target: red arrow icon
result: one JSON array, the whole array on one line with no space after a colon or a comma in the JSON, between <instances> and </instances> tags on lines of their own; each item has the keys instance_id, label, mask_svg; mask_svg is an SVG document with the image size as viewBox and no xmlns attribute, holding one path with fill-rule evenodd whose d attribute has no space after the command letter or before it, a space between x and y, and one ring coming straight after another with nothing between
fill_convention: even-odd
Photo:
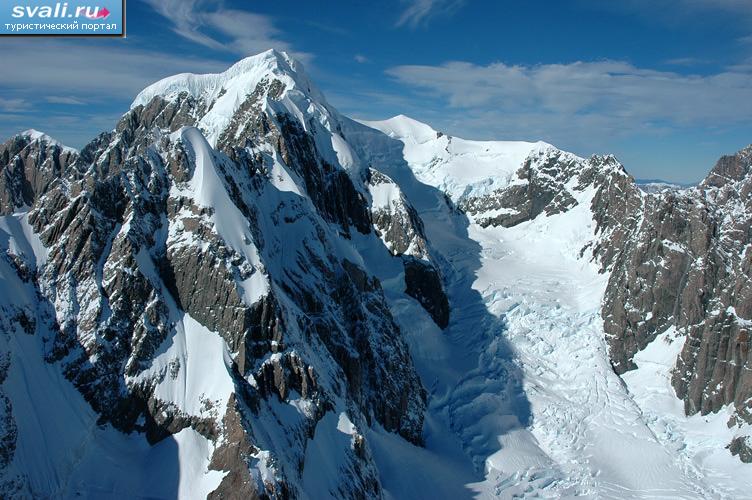
<instances>
[{"instance_id":1,"label":"red arrow icon","mask_svg":"<svg viewBox=\"0 0 752 500\"><path fill-rule=\"evenodd\" d=\"M105 7L102 8L97 10L96 13L89 16L92 19L105 19L110 16L110 11Z\"/></svg>"}]
</instances>

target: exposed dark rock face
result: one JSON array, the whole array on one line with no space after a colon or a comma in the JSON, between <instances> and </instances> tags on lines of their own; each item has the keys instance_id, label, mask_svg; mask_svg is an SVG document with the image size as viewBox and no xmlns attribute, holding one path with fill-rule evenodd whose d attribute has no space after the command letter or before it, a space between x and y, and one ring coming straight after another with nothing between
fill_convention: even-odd
<instances>
[{"instance_id":1,"label":"exposed dark rock face","mask_svg":"<svg viewBox=\"0 0 752 500\"><path fill-rule=\"evenodd\" d=\"M370 233L371 223L366 201L362 193L356 190L349 175L341 169L335 168L318 154L312 137L304 131L300 125L285 115L278 115L276 120L279 124L278 141L281 156L287 165L293 166L303 179L307 192L326 221L339 223L347 235L351 226L362 233Z\"/></svg>"},{"instance_id":2,"label":"exposed dark rock face","mask_svg":"<svg viewBox=\"0 0 752 500\"><path fill-rule=\"evenodd\" d=\"M257 484L246 465L257 451L250 442L244 427L235 396L231 396L222 423L225 431L224 440L214 453L210 465L211 470L223 471L227 473L216 490L212 491L208 497L210 499L232 499L236 498L251 499L261 498L259 491L263 492L267 490L266 486ZM270 484L272 497L274 493L283 498L289 495L285 485L279 485L280 491L275 491L276 485Z\"/></svg>"},{"instance_id":3,"label":"exposed dark rock face","mask_svg":"<svg viewBox=\"0 0 752 500\"><path fill-rule=\"evenodd\" d=\"M76 159L78 155L74 150L67 148L38 132L32 131L15 136L0 146L0 215L12 214L18 208L32 206L68 168Z\"/></svg>"},{"instance_id":4,"label":"exposed dark rock face","mask_svg":"<svg viewBox=\"0 0 752 500\"><path fill-rule=\"evenodd\" d=\"M690 273L686 280L685 297L698 297L682 311L689 335L673 381L679 396L685 398L685 407L689 413L717 411L723 405L733 403L751 424L748 411L743 411L752 397L752 358L750 354L750 331L752 327L752 205L752 146L735 155L722 158L699 188L699 195L706 200L709 212L698 220L703 225L693 239L689 248L692 256L700 259L705 268L699 276ZM709 246L706 254L697 254L695 250ZM698 319L697 308L704 313Z\"/></svg>"},{"instance_id":5,"label":"exposed dark rock face","mask_svg":"<svg viewBox=\"0 0 752 500\"><path fill-rule=\"evenodd\" d=\"M450 316L450 309L448 300L444 292L441 277L433 266L417 259L405 259L405 273L406 293L418 300L430 315L436 324L442 329L448 327Z\"/></svg>"},{"instance_id":6,"label":"exposed dark rock face","mask_svg":"<svg viewBox=\"0 0 752 500\"><path fill-rule=\"evenodd\" d=\"M740 460L745 463L752 463L752 446L750 446L750 442L749 438L741 437L736 437L727 447L732 454L739 457Z\"/></svg>"},{"instance_id":7,"label":"exposed dark rock face","mask_svg":"<svg viewBox=\"0 0 752 500\"><path fill-rule=\"evenodd\" d=\"M605 263L613 255L613 269L604 304L604 321L615 369L620 373L633 367L632 356L670 326L674 326L688 334L673 380L678 396L685 400L687 414L713 412L728 404L743 405L752 395L752 384L745 368L749 362L749 327L752 316L752 291L750 284L749 228L752 223L752 182L749 174L750 148L732 157L723 157L698 189L642 197L633 190L623 189L616 201L633 212L625 219L631 221L631 227L616 229L618 254L605 254Z\"/></svg>"},{"instance_id":8,"label":"exposed dark rock face","mask_svg":"<svg viewBox=\"0 0 752 500\"><path fill-rule=\"evenodd\" d=\"M13 417L12 407L12 403L8 397L0 391L0 425L0 455L0 471L9 465L15 451L17 432L16 423ZM0 390L6 377L10 362L9 353L4 353L0 358Z\"/></svg>"},{"instance_id":9,"label":"exposed dark rock face","mask_svg":"<svg viewBox=\"0 0 752 500\"><path fill-rule=\"evenodd\" d=\"M750 251L752 219L752 146L733 156L723 157L698 188L680 191L668 191L652 195L641 194L632 184L602 186L593 203L593 212L602 238L594 250L611 274L603 306L604 325L614 367L619 374L635 367L632 357L668 328L673 327L687 336L672 379L678 397L684 400L686 414L716 412L729 403L736 407L738 418L750 422L748 406L752 393L752 384L749 331L752 326L752 255ZM743 458L741 443L735 441L732 450Z\"/></svg>"}]
</instances>

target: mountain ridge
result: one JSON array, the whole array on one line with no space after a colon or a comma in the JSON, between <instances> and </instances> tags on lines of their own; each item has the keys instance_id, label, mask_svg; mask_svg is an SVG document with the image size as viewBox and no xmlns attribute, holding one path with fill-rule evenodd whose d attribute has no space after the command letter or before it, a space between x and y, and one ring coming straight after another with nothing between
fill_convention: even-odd
<instances>
[{"instance_id":1,"label":"mountain ridge","mask_svg":"<svg viewBox=\"0 0 752 500\"><path fill-rule=\"evenodd\" d=\"M43 137L13 138L2 146L1 280L21 298L2 295L1 417L8 422L0 456L0 483L4 496L88 493L271 497L380 497L413 491L417 496L534 493L598 497L626 487L648 495L665 486L678 496L742 491L745 485L714 480L715 463L748 456L747 379L719 369L731 360L743 367L747 260L732 257L749 237L738 234L749 211L749 163L745 153L720 160L710 181L688 194L643 194L614 156L581 158L544 143L475 142L444 135L406 117L362 124L336 113L288 55L270 50L212 76L176 75L144 89L113 131L104 133L76 154ZM640 415L658 411L630 393L614 371L644 374L640 359L671 331L684 342L678 365L662 367L661 377L671 378L689 417L665 412L648 422ZM685 272L688 257L666 253L653 243L696 248L691 256L709 259L719 247L728 253L733 274L711 266L696 275L719 280L711 293L728 314L717 316L691 299L703 282ZM714 431L712 445L698 445L689 426L697 412L734 418L734 427ZM67 387L62 420L42 417L22 401L42 402L56 386ZM128 457L122 478L102 453L112 443ZM48 458L34 456L35 435L53 435ZM677 289L688 298L654 301L647 291ZM605 466L614 462L645 475L640 481ZM670 456L671 439L686 439L686 451ZM678 438L655 426L669 415ZM65 454L73 442L88 434L76 457ZM612 453L607 439L640 453ZM34 368L36 385L23 382L24 365ZM161 464L154 472L138 466L147 456ZM642 270L659 255L661 272ZM54 432L62 422L72 423L67 437ZM599 430L620 422L609 437ZM577 453L592 448L592 463Z\"/></svg>"}]
</instances>

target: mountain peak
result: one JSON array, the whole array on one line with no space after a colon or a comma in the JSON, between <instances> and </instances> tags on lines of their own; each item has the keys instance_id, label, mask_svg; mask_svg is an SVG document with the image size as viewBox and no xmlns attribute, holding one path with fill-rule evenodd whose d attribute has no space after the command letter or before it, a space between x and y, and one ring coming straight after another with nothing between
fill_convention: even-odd
<instances>
[{"instance_id":1,"label":"mountain peak","mask_svg":"<svg viewBox=\"0 0 752 500\"><path fill-rule=\"evenodd\" d=\"M19 133L14 137L17 138L26 139L30 142L41 142L60 147L65 151L72 152L77 152L77 150L67 146L45 133L32 128Z\"/></svg>"},{"instance_id":2,"label":"mountain peak","mask_svg":"<svg viewBox=\"0 0 752 500\"><path fill-rule=\"evenodd\" d=\"M379 121L360 121L365 125L382 131L391 137L399 139L408 139L419 142L424 142L435 139L443 135L435 130L429 125L402 114L400 114L388 119Z\"/></svg>"},{"instance_id":3,"label":"mountain peak","mask_svg":"<svg viewBox=\"0 0 752 500\"><path fill-rule=\"evenodd\" d=\"M168 101L175 101L181 96L189 95L195 102L196 107L193 112L196 126L202 131L213 148L228 127L239 127L247 122L248 116L235 116L253 108L267 111L272 115L285 113L301 121L301 125L305 130L307 118L317 114L323 122L329 122L331 111L325 98L308 77L302 64L287 53L272 49L240 60L221 73L200 74L184 73L165 78L147 87L136 97L131 106L131 110L147 105L158 97Z\"/></svg>"},{"instance_id":4,"label":"mountain peak","mask_svg":"<svg viewBox=\"0 0 752 500\"><path fill-rule=\"evenodd\" d=\"M702 183L703 186L710 187L720 187L730 183L741 181L749 177L752 172L752 144L731 155L722 156Z\"/></svg>"},{"instance_id":5,"label":"mountain peak","mask_svg":"<svg viewBox=\"0 0 752 500\"><path fill-rule=\"evenodd\" d=\"M250 92L264 79L279 79L289 88L295 88L317 100L323 101L323 96L315 87L308 77L302 64L284 51L271 49L264 52L241 59L223 72L206 74L182 73L162 79L147 87L137 95L130 108L148 104L156 96L167 98L185 92L196 98L202 97L209 101L214 101L233 90L241 97Z\"/></svg>"}]
</instances>

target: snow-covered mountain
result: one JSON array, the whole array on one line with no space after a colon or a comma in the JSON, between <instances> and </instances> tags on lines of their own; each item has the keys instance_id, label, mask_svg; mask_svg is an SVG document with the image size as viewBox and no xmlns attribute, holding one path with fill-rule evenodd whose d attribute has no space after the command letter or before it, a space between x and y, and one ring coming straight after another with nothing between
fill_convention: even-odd
<instances>
[{"instance_id":1,"label":"snow-covered mountain","mask_svg":"<svg viewBox=\"0 0 752 500\"><path fill-rule=\"evenodd\" d=\"M678 183L667 181L660 179L634 179L638 187L645 192L654 194L666 191L679 191L693 187L696 185Z\"/></svg>"},{"instance_id":2,"label":"snow-covered mountain","mask_svg":"<svg viewBox=\"0 0 752 500\"><path fill-rule=\"evenodd\" d=\"M655 498L742 497L750 490L752 384L750 380L752 159L749 149L722 160L698 188L645 194L613 156L581 158L544 143L470 141L445 135L402 115L382 122L356 122L336 112L299 65L284 53L270 51L243 60L219 75L174 75L143 90L115 128L76 152L33 130L0 145L0 485L1 497L300 498L412 498L525 497Z\"/></svg>"}]
</instances>

